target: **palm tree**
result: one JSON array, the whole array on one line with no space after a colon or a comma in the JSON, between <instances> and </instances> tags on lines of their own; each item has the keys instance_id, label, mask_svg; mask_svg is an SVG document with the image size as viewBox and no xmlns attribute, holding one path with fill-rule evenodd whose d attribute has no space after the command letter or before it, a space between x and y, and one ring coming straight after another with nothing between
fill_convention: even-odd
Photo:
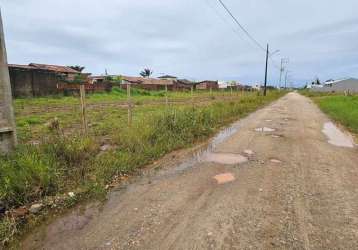
<instances>
[{"instance_id":1,"label":"palm tree","mask_svg":"<svg viewBox=\"0 0 358 250\"><path fill-rule=\"evenodd\" d=\"M144 70L140 72L140 75L145 78L149 78L153 73L154 72L149 69L150 68L145 68Z\"/></svg>"},{"instance_id":2,"label":"palm tree","mask_svg":"<svg viewBox=\"0 0 358 250\"><path fill-rule=\"evenodd\" d=\"M69 68L73 69L79 72L81 72L86 68L84 66L76 65L74 66L69 66Z\"/></svg>"}]
</instances>

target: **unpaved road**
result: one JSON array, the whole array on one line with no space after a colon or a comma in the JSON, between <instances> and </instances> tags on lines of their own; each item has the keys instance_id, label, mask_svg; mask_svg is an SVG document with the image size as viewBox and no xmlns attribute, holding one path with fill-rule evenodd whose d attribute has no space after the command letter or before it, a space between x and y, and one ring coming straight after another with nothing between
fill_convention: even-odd
<instances>
[{"instance_id":1,"label":"unpaved road","mask_svg":"<svg viewBox=\"0 0 358 250\"><path fill-rule=\"evenodd\" d=\"M77 209L27 237L23 244L23 249L186 249L358 249L358 153L356 148L342 147L330 144L322 130L327 119L310 100L295 93L290 93L271 105L253 114L234 125L233 129L226 131L225 136L218 138L210 150L196 158L188 159L178 156L171 160L163 159L165 168L140 178L125 188L112 193L108 202L102 205L93 204L81 209ZM249 159L246 163L244 156Z\"/></svg>"}]
</instances>

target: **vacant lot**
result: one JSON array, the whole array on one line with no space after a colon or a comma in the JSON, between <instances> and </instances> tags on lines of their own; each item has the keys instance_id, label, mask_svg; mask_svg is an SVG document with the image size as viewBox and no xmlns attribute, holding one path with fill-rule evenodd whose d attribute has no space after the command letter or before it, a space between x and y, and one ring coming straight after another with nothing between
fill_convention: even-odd
<instances>
[{"instance_id":1,"label":"vacant lot","mask_svg":"<svg viewBox=\"0 0 358 250\"><path fill-rule=\"evenodd\" d=\"M125 92L116 89L113 93L90 95L87 100L88 110L89 136L82 135L79 99L74 97L25 99L15 100L16 116L20 145L16 152L6 157L0 157L1 174L0 181L0 195L3 206L8 210L41 201L46 206L52 206L58 199L58 195L72 191L75 196L66 197L65 206L74 204L82 199L105 192L106 185L115 179L121 179L137 168L143 166L173 150L189 146L210 136L219 128L278 98L284 93L272 92L265 98L254 93L224 92L196 92L193 97L190 93L169 93L169 105L165 105L165 93L159 92L134 91L133 101L134 105L132 126L127 126L127 109ZM14 227L14 221L6 217L0 226L0 235L3 242L9 240L18 229ZM55 117L59 119L59 126L50 123ZM44 197L51 198L47 201L43 201Z\"/></svg>"}]
</instances>

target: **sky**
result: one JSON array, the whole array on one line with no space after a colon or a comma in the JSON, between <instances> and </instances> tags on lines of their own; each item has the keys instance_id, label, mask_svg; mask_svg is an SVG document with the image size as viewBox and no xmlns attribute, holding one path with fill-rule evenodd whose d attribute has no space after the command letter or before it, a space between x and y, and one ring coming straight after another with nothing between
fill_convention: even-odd
<instances>
[{"instance_id":1,"label":"sky","mask_svg":"<svg viewBox=\"0 0 358 250\"><path fill-rule=\"evenodd\" d=\"M104 74L105 70L110 74L137 76L144 67L154 70L154 76L168 74L193 80L236 80L246 84L255 84L264 82L265 60L265 52L249 39L219 4L217 0L57 0L0 0L9 63L17 64L40 63L64 65L82 65L86 67L85 71L97 75ZM289 62L286 66L288 83L298 87L318 77L323 80L358 76L358 0L223 0L238 20L263 47L269 42L271 53L280 50L269 59L269 85L279 85L281 58L289 58ZM284 72L282 85L286 74Z\"/></svg>"}]
</instances>

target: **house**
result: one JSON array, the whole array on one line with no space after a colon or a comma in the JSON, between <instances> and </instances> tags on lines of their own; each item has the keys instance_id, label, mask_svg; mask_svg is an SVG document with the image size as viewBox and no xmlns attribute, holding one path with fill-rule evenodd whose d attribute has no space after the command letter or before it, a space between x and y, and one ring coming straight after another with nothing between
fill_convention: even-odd
<instances>
[{"instance_id":1,"label":"house","mask_svg":"<svg viewBox=\"0 0 358 250\"><path fill-rule=\"evenodd\" d=\"M212 81L206 80L204 81L198 82L196 85L196 89L201 90L207 90L211 89L216 90L214 89L219 89L219 86L218 81Z\"/></svg>"},{"instance_id":2,"label":"house","mask_svg":"<svg viewBox=\"0 0 358 250\"><path fill-rule=\"evenodd\" d=\"M169 90L175 91L186 90L190 90L192 86L196 85L192 82L188 80L184 79L176 79L172 78L168 79L150 78L124 76L123 76L122 77L122 81L121 86L122 88L126 88L128 84L136 88L139 88L149 90L163 90L166 88Z\"/></svg>"},{"instance_id":3,"label":"house","mask_svg":"<svg viewBox=\"0 0 358 250\"><path fill-rule=\"evenodd\" d=\"M89 76L89 83L92 84L99 84L112 82L121 82L121 77L123 76L117 75L103 75L99 76Z\"/></svg>"},{"instance_id":4,"label":"house","mask_svg":"<svg viewBox=\"0 0 358 250\"><path fill-rule=\"evenodd\" d=\"M14 97L27 97L42 96L54 94L58 93L57 87L60 82L73 81L80 73L84 78L88 77L88 74L84 74L69 67L63 66L42 64L30 63L29 65L25 65L11 64L8 65L9 69L10 79L12 89L12 93Z\"/></svg>"},{"instance_id":5,"label":"house","mask_svg":"<svg viewBox=\"0 0 358 250\"><path fill-rule=\"evenodd\" d=\"M179 91L184 90L191 90L192 87L195 88L196 84L195 82L185 79L178 79L174 82L176 82L174 89L175 90Z\"/></svg>"},{"instance_id":6,"label":"house","mask_svg":"<svg viewBox=\"0 0 358 250\"><path fill-rule=\"evenodd\" d=\"M170 80L174 80L179 79L177 77L169 75L164 75L157 78L159 79Z\"/></svg>"},{"instance_id":7,"label":"house","mask_svg":"<svg viewBox=\"0 0 358 250\"><path fill-rule=\"evenodd\" d=\"M234 81L219 81L218 83L219 89L240 89L240 84Z\"/></svg>"},{"instance_id":8,"label":"house","mask_svg":"<svg viewBox=\"0 0 358 250\"><path fill-rule=\"evenodd\" d=\"M103 83L105 81L105 77L107 76L90 76L89 79L90 84Z\"/></svg>"},{"instance_id":9,"label":"house","mask_svg":"<svg viewBox=\"0 0 358 250\"><path fill-rule=\"evenodd\" d=\"M175 80L160 79L152 78L134 77L126 76L122 76L122 82L121 86L122 88L126 88L128 84L129 84L134 87L149 90L163 90L167 87L168 90L172 90L175 89Z\"/></svg>"},{"instance_id":10,"label":"house","mask_svg":"<svg viewBox=\"0 0 358 250\"><path fill-rule=\"evenodd\" d=\"M253 90L261 91L261 87L262 89L261 84L254 84L252 87Z\"/></svg>"},{"instance_id":11,"label":"house","mask_svg":"<svg viewBox=\"0 0 358 250\"><path fill-rule=\"evenodd\" d=\"M219 90L220 89L227 89L229 85L227 81L218 81Z\"/></svg>"},{"instance_id":12,"label":"house","mask_svg":"<svg viewBox=\"0 0 358 250\"><path fill-rule=\"evenodd\" d=\"M321 92L343 92L358 93L358 79L352 78L347 78L345 79L335 80L331 80L327 81L323 84L319 85L311 85L310 87L306 86L312 91Z\"/></svg>"}]
</instances>

